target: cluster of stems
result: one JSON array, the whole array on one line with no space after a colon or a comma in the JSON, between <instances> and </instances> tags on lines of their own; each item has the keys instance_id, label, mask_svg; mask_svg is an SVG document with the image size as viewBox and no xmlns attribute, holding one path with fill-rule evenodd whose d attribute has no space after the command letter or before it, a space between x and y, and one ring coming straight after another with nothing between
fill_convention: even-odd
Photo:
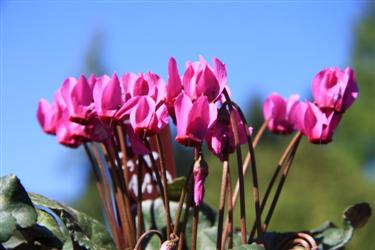
<instances>
[{"instance_id":1,"label":"cluster of stems","mask_svg":"<svg viewBox=\"0 0 375 250\"><path fill-rule=\"evenodd\" d=\"M84 148L90 160L100 197L102 201L105 214L115 242L118 249L141 249L143 240L153 234L157 235L161 242L170 241L174 242L177 249L184 249L187 240L191 241L191 249L196 249L200 205L194 204L194 185L193 172L194 166L204 157L200 147L194 147L194 161L185 179L185 183L182 189L175 217L171 218L170 203L167 186L167 169L165 157L166 152L163 147L161 134L157 134L149 138L144 138L143 143L151 152L156 151L158 156L157 160L152 152L147 156L151 161L145 161L145 156L139 155L136 168L137 180L137 192L132 192L129 187L129 178L128 167L129 151L126 141L126 132L121 126L117 126L113 137L102 143L90 142L84 144ZM229 154L224 155L218 213L217 242L217 249L231 249L233 245L234 224L233 213L239 196L241 244L256 242L264 245L263 236L267 229L295 155L302 134L298 132L291 141L282 155L271 178L265 191L263 199L260 198L255 153L255 149L267 126L267 121L262 125L253 140L248 129L246 130L248 152L244 160L241 146L239 142L239 128L235 120L234 111L239 113L245 129L247 126L247 122L239 106L231 100L228 94L224 90L224 95L227 101L223 104L228 106L230 113L230 121L234 132L237 177L236 183L233 190L232 183L232 171L229 161ZM145 231L142 210L142 181L144 171L148 171L163 201L166 221L166 234L164 239L162 232L154 229ZM246 214L249 210L245 200L245 182L244 177L249 167L251 168L254 220L250 231L247 224ZM272 190L279 175L280 177L267 213L263 213ZM192 226L191 239L184 238L188 219L192 219ZM151 148L149 140L156 140L156 148ZM190 209L193 216L189 218Z\"/></svg>"}]
</instances>

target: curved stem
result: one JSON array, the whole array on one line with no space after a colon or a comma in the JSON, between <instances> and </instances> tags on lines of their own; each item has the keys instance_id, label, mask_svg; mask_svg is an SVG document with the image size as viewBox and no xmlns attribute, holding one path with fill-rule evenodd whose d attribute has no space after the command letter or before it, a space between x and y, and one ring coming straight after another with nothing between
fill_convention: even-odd
<instances>
[{"instance_id":1,"label":"curved stem","mask_svg":"<svg viewBox=\"0 0 375 250\"><path fill-rule=\"evenodd\" d=\"M252 177L253 189L252 187L254 201L255 213L256 220L255 220L258 236L259 241L262 242L263 232L261 224L261 217L260 204L259 186L258 181L256 164L255 155L252 139L252 138L248 129L248 125L245 117L242 111L238 105L236 103L232 102L232 103L236 108L237 112L238 111L242 121L244 124L246 136L250 154L251 164Z\"/></svg>"},{"instance_id":2,"label":"curved stem","mask_svg":"<svg viewBox=\"0 0 375 250\"><path fill-rule=\"evenodd\" d=\"M157 235L159 238L161 243L163 242L162 233L160 231L156 230L149 230L147 231L140 236L134 248L134 250L136 250L140 247L143 240L147 237L153 234Z\"/></svg>"}]
</instances>

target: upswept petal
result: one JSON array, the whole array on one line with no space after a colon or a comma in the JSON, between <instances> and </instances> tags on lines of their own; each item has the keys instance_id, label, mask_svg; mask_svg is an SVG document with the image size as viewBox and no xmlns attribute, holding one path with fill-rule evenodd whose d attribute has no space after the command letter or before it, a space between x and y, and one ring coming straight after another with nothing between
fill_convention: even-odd
<instances>
[{"instance_id":1,"label":"upswept petal","mask_svg":"<svg viewBox=\"0 0 375 250\"><path fill-rule=\"evenodd\" d=\"M168 83L166 87L166 91L167 101L169 102L173 102L176 97L181 93L182 89L182 83L181 78L178 71L177 64L174 58L172 56L169 60L168 67Z\"/></svg>"},{"instance_id":2,"label":"upswept petal","mask_svg":"<svg viewBox=\"0 0 375 250\"><path fill-rule=\"evenodd\" d=\"M193 104L192 103L191 99L186 94L182 93L181 93L176 99L174 107L175 109L176 120L177 132L177 136L182 136L186 134L187 124L188 126L188 115L190 111Z\"/></svg>"}]
</instances>

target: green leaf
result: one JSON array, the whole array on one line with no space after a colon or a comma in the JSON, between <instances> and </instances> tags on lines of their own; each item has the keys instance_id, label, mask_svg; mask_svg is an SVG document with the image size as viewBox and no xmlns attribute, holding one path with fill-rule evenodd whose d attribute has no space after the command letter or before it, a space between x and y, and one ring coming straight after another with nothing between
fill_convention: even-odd
<instances>
[{"instance_id":1,"label":"green leaf","mask_svg":"<svg viewBox=\"0 0 375 250\"><path fill-rule=\"evenodd\" d=\"M13 233L17 228L25 228L30 227L35 223L37 218L37 214L33 205L27 193L17 177L12 174L6 176L0 177L0 243L7 241Z\"/></svg>"},{"instance_id":2,"label":"green leaf","mask_svg":"<svg viewBox=\"0 0 375 250\"><path fill-rule=\"evenodd\" d=\"M157 229L161 231L165 238L166 230L166 215L162 199L159 198L155 200L149 200L142 202L142 207L143 215L145 230L152 229ZM202 204L200 207L198 228L199 232L207 228L211 228L215 223L216 213L211 207L206 204ZM173 223L176 216L178 206L178 202L171 201L170 206L171 215ZM192 216L192 209L190 209L188 223L186 229L186 238L190 239L191 235L191 231L192 225L191 226ZM189 250L190 245L190 241L186 241ZM156 245L156 241L152 244ZM184 213L182 210L182 214ZM181 221L182 217L181 215ZM146 243L147 246L147 240Z\"/></svg>"},{"instance_id":3,"label":"green leaf","mask_svg":"<svg viewBox=\"0 0 375 250\"><path fill-rule=\"evenodd\" d=\"M217 232L217 228L216 226L208 228L200 229L198 225L199 231L199 232L197 236L197 248L200 249L215 249L216 247Z\"/></svg>"},{"instance_id":4,"label":"green leaf","mask_svg":"<svg viewBox=\"0 0 375 250\"><path fill-rule=\"evenodd\" d=\"M253 244L255 243L251 244L246 244L238 246L233 248L233 250L265 250L265 248L257 244Z\"/></svg>"},{"instance_id":5,"label":"green leaf","mask_svg":"<svg viewBox=\"0 0 375 250\"><path fill-rule=\"evenodd\" d=\"M178 202L180 198L180 196L186 181L186 178L184 177L179 177L177 178L176 178L171 182L168 183L167 188L168 194L168 198L172 201L176 201Z\"/></svg>"},{"instance_id":6,"label":"green leaf","mask_svg":"<svg viewBox=\"0 0 375 250\"><path fill-rule=\"evenodd\" d=\"M115 249L114 243L110 235L102 224L96 220L90 217L85 214L74 209L57 202L49 199L40 195L35 194L31 193L30 195L34 203L45 208L51 209L60 218L62 222L66 227L74 242L76 242L78 245L87 249Z\"/></svg>"}]
</instances>

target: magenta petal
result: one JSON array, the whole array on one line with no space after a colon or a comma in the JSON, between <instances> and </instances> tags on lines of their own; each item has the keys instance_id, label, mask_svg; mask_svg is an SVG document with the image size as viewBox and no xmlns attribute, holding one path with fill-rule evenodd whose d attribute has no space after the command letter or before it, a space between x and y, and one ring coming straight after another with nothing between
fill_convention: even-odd
<instances>
[{"instance_id":1,"label":"magenta petal","mask_svg":"<svg viewBox=\"0 0 375 250\"><path fill-rule=\"evenodd\" d=\"M128 116L133 108L138 104L141 98L141 96L135 96L137 97L133 97L128 100L122 105L120 109L117 110L114 116L115 120L120 121L121 121L127 118L125 117Z\"/></svg>"},{"instance_id":2,"label":"magenta petal","mask_svg":"<svg viewBox=\"0 0 375 250\"><path fill-rule=\"evenodd\" d=\"M84 121L86 120L88 121L92 112L93 112L93 107L92 102L93 104L92 92L90 87L85 77L82 75L79 79L77 83L73 85L70 94L70 102L68 106L69 111L70 119L78 122L82 120Z\"/></svg>"},{"instance_id":3,"label":"magenta petal","mask_svg":"<svg viewBox=\"0 0 375 250\"><path fill-rule=\"evenodd\" d=\"M163 104L157 109L156 113L158 124L157 122L157 127L158 131L159 131L165 127L169 122L169 117L167 105Z\"/></svg>"},{"instance_id":4,"label":"magenta petal","mask_svg":"<svg viewBox=\"0 0 375 250\"><path fill-rule=\"evenodd\" d=\"M56 123L53 118L56 115L54 114L55 110L52 105L49 104L45 99L41 99L38 104L37 114L37 118L40 125L45 133L51 134L55 134L56 132Z\"/></svg>"},{"instance_id":5,"label":"magenta petal","mask_svg":"<svg viewBox=\"0 0 375 250\"><path fill-rule=\"evenodd\" d=\"M186 134L190 140L196 143L200 143L203 139L207 130L210 120L210 112L208 100L206 96L200 96L193 104L188 114L188 123L186 129Z\"/></svg>"},{"instance_id":6,"label":"magenta petal","mask_svg":"<svg viewBox=\"0 0 375 250\"><path fill-rule=\"evenodd\" d=\"M143 135L149 133L155 133L156 131L157 122L155 112L155 104L154 100L150 97L143 96L139 99L139 103L131 110L130 117L129 119L135 133L139 135Z\"/></svg>"},{"instance_id":7,"label":"magenta petal","mask_svg":"<svg viewBox=\"0 0 375 250\"><path fill-rule=\"evenodd\" d=\"M344 76L342 81L344 86L343 87L343 91L342 95L343 97L341 102L341 106L336 105L336 110L339 112L343 112L351 106L358 96L358 86L354 75L354 71L349 67L347 67L344 72Z\"/></svg>"},{"instance_id":8,"label":"magenta petal","mask_svg":"<svg viewBox=\"0 0 375 250\"><path fill-rule=\"evenodd\" d=\"M327 123L327 119L325 115L315 104L308 102L307 103L307 107L305 112L304 121L305 132L310 141L319 140L321 137L323 130L323 126L328 124Z\"/></svg>"},{"instance_id":9,"label":"magenta petal","mask_svg":"<svg viewBox=\"0 0 375 250\"><path fill-rule=\"evenodd\" d=\"M207 96L209 101L213 101L217 98L220 93L220 86L216 77L208 65L205 65L202 73L198 79L197 80L197 92L198 96L203 95Z\"/></svg>"},{"instance_id":10,"label":"magenta petal","mask_svg":"<svg viewBox=\"0 0 375 250\"><path fill-rule=\"evenodd\" d=\"M129 124L125 124L127 125L124 125L125 130L130 142L132 151L137 155L142 155L150 153L150 151L143 143L140 137L135 134L132 128Z\"/></svg>"},{"instance_id":11,"label":"magenta petal","mask_svg":"<svg viewBox=\"0 0 375 250\"><path fill-rule=\"evenodd\" d=\"M226 68L225 64L220 61L220 60L215 57L213 58L214 70L215 74L218 81L219 82L220 90L219 92L221 93L226 85L227 83L227 75Z\"/></svg>"},{"instance_id":12,"label":"magenta petal","mask_svg":"<svg viewBox=\"0 0 375 250\"><path fill-rule=\"evenodd\" d=\"M183 136L186 134L186 130L188 125L188 115L191 109L192 105L191 99L185 94L181 93L177 98L174 105L176 118L177 134L177 136Z\"/></svg>"},{"instance_id":13,"label":"magenta petal","mask_svg":"<svg viewBox=\"0 0 375 250\"><path fill-rule=\"evenodd\" d=\"M114 74L109 82L104 86L103 85L102 97L101 95L102 101L102 105L103 109L109 109L107 110L115 109L115 110L119 108L122 104L121 91L119 80L116 74Z\"/></svg>"},{"instance_id":14,"label":"magenta petal","mask_svg":"<svg viewBox=\"0 0 375 250\"><path fill-rule=\"evenodd\" d=\"M174 99L181 93L182 89L182 83L181 78L178 71L177 64L174 58L172 56L169 60L168 67L168 82L166 90L167 94L167 99L168 101L172 101Z\"/></svg>"},{"instance_id":15,"label":"magenta petal","mask_svg":"<svg viewBox=\"0 0 375 250\"><path fill-rule=\"evenodd\" d=\"M196 78L195 74L196 74L195 70L194 69L193 63L190 63L187 67L182 79L184 91L190 98L195 99L197 98L196 87L197 84L195 80Z\"/></svg>"}]
</instances>

